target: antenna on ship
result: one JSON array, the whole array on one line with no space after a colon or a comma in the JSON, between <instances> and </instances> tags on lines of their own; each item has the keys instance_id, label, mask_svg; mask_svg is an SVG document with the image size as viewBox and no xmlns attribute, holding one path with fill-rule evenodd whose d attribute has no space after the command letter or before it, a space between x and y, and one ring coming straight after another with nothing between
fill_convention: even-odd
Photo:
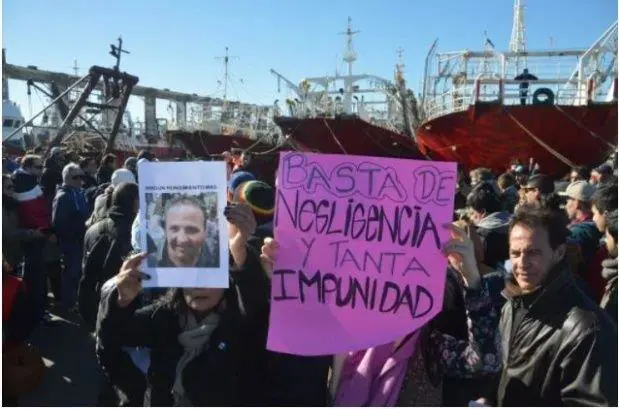
<instances>
[{"instance_id":1,"label":"antenna on ship","mask_svg":"<svg viewBox=\"0 0 619 409\"><path fill-rule=\"evenodd\" d=\"M352 77L352 68L353 62L357 60L357 55L354 49L353 44L353 36L361 31L352 31L352 18L348 16L348 26L346 32L342 32L339 34L347 36L347 47L344 56L343 60L348 64L348 75Z\"/></svg>"},{"instance_id":2,"label":"antenna on ship","mask_svg":"<svg viewBox=\"0 0 619 409\"><path fill-rule=\"evenodd\" d=\"M509 48L510 52L518 53L516 56L516 63L515 67L518 74L520 71L520 53L525 53L526 49L526 41L524 19L524 7L523 0L515 0L514 5L514 12L512 30ZM527 62L526 56L523 56L524 65L526 68Z\"/></svg>"},{"instance_id":3,"label":"antenna on ship","mask_svg":"<svg viewBox=\"0 0 619 409\"><path fill-rule=\"evenodd\" d=\"M234 59L239 57L235 56L230 56L229 53L229 49L226 45L225 50L225 55L220 57L216 57L217 60L223 60L224 64L224 94L223 98L225 103L227 100L227 92L229 76L229 65L230 59Z\"/></svg>"},{"instance_id":4,"label":"antenna on ship","mask_svg":"<svg viewBox=\"0 0 619 409\"><path fill-rule=\"evenodd\" d=\"M77 76L78 76L79 70L80 67L77 64L77 59L74 59L74 64L72 68L74 72L74 75Z\"/></svg>"}]
</instances>

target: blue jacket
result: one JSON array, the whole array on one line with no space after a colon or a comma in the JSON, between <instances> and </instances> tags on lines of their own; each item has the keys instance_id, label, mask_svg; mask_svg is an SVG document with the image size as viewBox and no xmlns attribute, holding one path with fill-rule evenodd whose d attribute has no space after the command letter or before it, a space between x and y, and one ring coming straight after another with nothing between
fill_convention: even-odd
<instances>
[{"instance_id":1,"label":"blue jacket","mask_svg":"<svg viewBox=\"0 0 619 409\"><path fill-rule=\"evenodd\" d=\"M85 223L89 215L88 205L82 189L62 185L58 188L52 204L52 222L60 242L63 243L78 243L83 241L86 228Z\"/></svg>"},{"instance_id":2,"label":"blue jacket","mask_svg":"<svg viewBox=\"0 0 619 409\"><path fill-rule=\"evenodd\" d=\"M583 268L586 268L592 260L599 246L599 242L602 235L598 230L594 222L592 221L587 221L574 224L569 227L570 232L569 241L578 244L581 251Z\"/></svg>"}]
</instances>

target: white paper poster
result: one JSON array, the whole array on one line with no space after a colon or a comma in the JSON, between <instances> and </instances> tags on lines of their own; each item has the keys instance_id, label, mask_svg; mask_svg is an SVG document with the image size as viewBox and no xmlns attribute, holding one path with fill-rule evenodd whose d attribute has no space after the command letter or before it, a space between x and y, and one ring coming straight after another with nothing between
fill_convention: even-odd
<instances>
[{"instance_id":1,"label":"white paper poster","mask_svg":"<svg viewBox=\"0 0 619 409\"><path fill-rule=\"evenodd\" d=\"M142 249L147 249L148 256L142 266L143 270L150 278L143 281L144 287L192 287L229 288L229 263L227 222L223 213L226 205L226 168L224 162L195 162L141 162L138 167L140 210L140 237Z\"/></svg>"}]
</instances>

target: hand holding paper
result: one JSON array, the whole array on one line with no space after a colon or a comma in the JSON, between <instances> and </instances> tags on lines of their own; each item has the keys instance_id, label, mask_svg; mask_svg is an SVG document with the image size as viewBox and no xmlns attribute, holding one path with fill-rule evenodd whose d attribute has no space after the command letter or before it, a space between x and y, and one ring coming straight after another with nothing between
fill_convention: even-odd
<instances>
[{"instance_id":1,"label":"hand holding paper","mask_svg":"<svg viewBox=\"0 0 619 409\"><path fill-rule=\"evenodd\" d=\"M276 258L276 252L279 247L277 243L274 239L268 237L265 238L263 246L261 248L261 253L260 258L262 266L268 277L271 278L273 273L273 268Z\"/></svg>"}]
</instances>

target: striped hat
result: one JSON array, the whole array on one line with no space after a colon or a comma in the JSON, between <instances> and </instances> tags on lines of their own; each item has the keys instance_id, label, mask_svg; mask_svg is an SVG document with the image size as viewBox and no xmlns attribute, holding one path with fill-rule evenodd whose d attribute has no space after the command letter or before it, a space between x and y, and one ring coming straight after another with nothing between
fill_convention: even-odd
<instances>
[{"instance_id":1,"label":"striped hat","mask_svg":"<svg viewBox=\"0 0 619 409\"><path fill-rule=\"evenodd\" d=\"M240 185L235 189L233 199L235 202L247 204L252 210L259 225L272 220L274 213L274 191L271 186L261 181L254 180L245 182Z\"/></svg>"}]
</instances>

